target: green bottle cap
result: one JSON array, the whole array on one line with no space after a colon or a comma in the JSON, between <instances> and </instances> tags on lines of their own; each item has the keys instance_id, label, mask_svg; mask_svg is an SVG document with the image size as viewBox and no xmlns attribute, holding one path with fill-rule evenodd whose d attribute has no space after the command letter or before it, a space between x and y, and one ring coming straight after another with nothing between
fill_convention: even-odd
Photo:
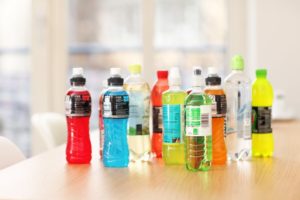
<instances>
[{"instance_id":1,"label":"green bottle cap","mask_svg":"<svg viewBox=\"0 0 300 200\"><path fill-rule=\"evenodd\" d=\"M231 63L231 69L236 70L241 70L241 72L244 68L244 60L242 56L240 55L236 55L232 58Z\"/></svg>"},{"instance_id":2,"label":"green bottle cap","mask_svg":"<svg viewBox=\"0 0 300 200\"><path fill-rule=\"evenodd\" d=\"M263 68L259 69L257 69L256 72L256 77L259 78L257 77L262 78L266 78L267 74L267 69Z\"/></svg>"}]
</instances>

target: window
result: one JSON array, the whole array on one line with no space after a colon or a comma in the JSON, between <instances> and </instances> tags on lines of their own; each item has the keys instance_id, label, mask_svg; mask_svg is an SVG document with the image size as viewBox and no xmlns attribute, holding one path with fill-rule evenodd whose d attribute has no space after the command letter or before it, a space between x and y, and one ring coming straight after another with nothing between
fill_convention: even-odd
<instances>
[{"instance_id":1,"label":"window","mask_svg":"<svg viewBox=\"0 0 300 200\"><path fill-rule=\"evenodd\" d=\"M26 155L29 155L30 149L30 139L29 135L30 127L30 112L29 108L30 102L30 73L30 36L31 0L25 0L19 1L17 0L2 0L0 3L0 79L0 89L0 135L7 137L19 146Z\"/></svg>"}]
</instances>

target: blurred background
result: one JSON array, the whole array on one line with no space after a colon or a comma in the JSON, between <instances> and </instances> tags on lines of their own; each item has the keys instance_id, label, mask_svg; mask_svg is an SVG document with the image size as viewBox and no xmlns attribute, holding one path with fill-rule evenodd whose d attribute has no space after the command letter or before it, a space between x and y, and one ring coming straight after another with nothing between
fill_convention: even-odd
<instances>
[{"instance_id":1,"label":"blurred background","mask_svg":"<svg viewBox=\"0 0 300 200\"><path fill-rule=\"evenodd\" d=\"M300 117L300 109L298 105L300 62L298 58L300 51L300 0L262 0L100 0L0 0L0 135L7 137L17 144L27 156L31 156L33 143L31 121L31 116L36 113L51 112L64 113L64 95L68 87L70 74L72 66L80 66L84 67L87 80L87 87L91 90L93 101L93 110L91 122L91 129L96 130L98 126L98 98L102 85L102 81L108 77L110 67L121 67L124 76L128 76L127 65L140 62L143 66L143 75L152 86L156 78L155 71L160 68L168 68L176 65L181 68L184 89L190 87L189 77L193 66L200 65L205 69L210 66L218 67L223 79L230 71L230 58L236 54L244 55L248 75L254 80L256 68L265 67L269 70L268 76L275 89L275 99L273 117L278 120L296 119Z\"/></svg>"}]
</instances>

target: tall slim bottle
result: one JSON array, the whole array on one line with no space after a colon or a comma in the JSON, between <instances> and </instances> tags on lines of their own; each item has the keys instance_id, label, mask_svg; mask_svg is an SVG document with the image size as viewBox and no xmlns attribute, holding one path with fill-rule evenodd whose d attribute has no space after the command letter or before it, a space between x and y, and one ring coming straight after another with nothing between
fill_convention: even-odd
<instances>
[{"instance_id":1,"label":"tall slim bottle","mask_svg":"<svg viewBox=\"0 0 300 200\"><path fill-rule=\"evenodd\" d=\"M107 85L108 87L107 80L104 80L102 85L103 87L103 88L100 94L99 99L99 122L100 138L100 156L101 160L103 156L104 137L104 130L103 113L103 101L104 95L107 90Z\"/></svg>"},{"instance_id":2,"label":"tall slim bottle","mask_svg":"<svg viewBox=\"0 0 300 200\"><path fill-rule=\"evenodd\" d=\"M225 129L226 109L226 96L224 91L221 86L221 78L218 74L217 69L211 66L208 70L208 77L205 79L206 83L205 93L212 99L212 153L213 151L212 160L212 165L225 165L227 160L227 153L224 136Z\"/></svg>"},{"instance_id":3,"label":"tall slim bottle","mask_svg":"<svg viewBox=\"0 0 300 200\"><path fill-rule=\"evenodd\" d=\"M271 83L267 79L267 69L256 69L256 79L252 86L252 98L253 96L252 103L252 152L254 157L269 157L273 155L274 147L274 141L273 137L271 124L272 120L272 111L273 95L273 91Z\"/></svg>"},{"instance_id":4,"label":"tall slim bottle","mask_svg":"<svg viewBox=\"0 0 300 200\"><path fill-rule=\"evenodd\" d=\"M91 159L91 144L89 136L89 121L91 113L91 97L89 92L85 86L86 80L83 74L83 68L73 68L72 78L70 79L71 87L68 91L65 98L66 114L68 133L66 151L66 160L70 163L75 163L79 164L84 163L89 163Z\"/></svg>"},{"instance_id":5,"label":"tall slim bottle","mask_svg":"<svg viewBox=\"0 0 300 200\"><path fill-rule=\"evenodd\" d=\"M251 93L251 82L249 77L243 72L244 68L244 59L239 55L237 55L232 58L231 66L232 72L226 77L224 86L227 102L226 129L226 142L228 155L230 160L247 160L251 158Z\"/></svg>"},{"instance_id":6,"label":"tall slim bottle","mask_svg":"<svg viewBox=\"0 0 300 200\"><path fill-rule=\"evenodd\" d=\"M149 126L150 98L150 87L141 75L141 65L137 64L129 66L130 75L125 81L124 88L128 93L130 102L129 105L129 114L127 136L128 134L128 141L130 152L130 159L133 161L148 161L150 158L151 147L150 142Z\"/></svg>"},{"instance_id":7,"label":"tall slim bottle","mask_svg":"<svg viewBox=\"0 0 300 200\"><path fill-rule=\"evenodd\" d=\"M190 93L185 100L185 144L186 164L186 168L191 171L198 171L200 170L205 171L209 170L211 166L212 156L212 134L211 111L211 107L212 101L208 95L204 94L201 88L201 69L196 67L193 70L194 74L193 77L193 87Z\"/></svg>"},{"instance_id":8,"label":"tall slim bottle","mask_svg":"<svg viewBox=\"0 0 300 200\"><path fill-rule=\"evenodd\" d=\"M153 130L152 139L152 153L158 158L162 158L162 106L162 93L168 89L169 89L168 80L168 71L166 70L161 70L157 71L157 77L158 79L153 88L151 92L152 112L152 126Z\"/></svg>"},{"instance_id":9,"label":"tall slim bottle","mask_svg":"<svg viewBox=\"0 0 300 200\"><path fill-rule=\"evenodd\" d=\"M179 69L174 67L170 71L169 80L169 84L170 88L164 92L162 97L163 109L163 159L166 164L185 164L184 153L184 101L187 93L180 88L181 84L181 79Z\"/></svg>"},{"instance_id":10,"label":"tall slim bottle","mask_svg":"<svg viewBox=\"0 0 300 200\"><path fill-rule=\"evenodd\" d=\"M108 80L108 88L104 95L103 104L104 135L103 162L105 167L117 167L115 168L123 167L127 167L129 162L129 152L127 140L127 127L129 112L129 97L127 92L123 88L123 79L120 75L120 68L111 68L111 76Z\"/></svg>"}]
</instances>

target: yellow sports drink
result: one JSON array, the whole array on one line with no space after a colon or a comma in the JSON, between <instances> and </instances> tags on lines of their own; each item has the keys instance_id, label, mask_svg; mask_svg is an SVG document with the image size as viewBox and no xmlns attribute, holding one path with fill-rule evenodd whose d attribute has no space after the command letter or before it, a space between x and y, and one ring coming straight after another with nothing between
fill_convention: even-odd
<instances>
[{"instance_id":1,"label":"yellow sports drink","mask_svg":"<svg viewBox=\"0 0 300 200\"><path fill-rule=\"evenodd\" d=\"M274 147L274 141L272 131L271 123L272 119L272 115L273 91L271 83L267 79L267 69L256 69L256 79L252 86L252 155L255 157L270 157L273 155Z\"/></svg>"},{"instance_id":2,"label":"yellow sports drink","mask_svg":"<svg viewBox=\"0 0 300 200\"><path fill-rule=\"evenodd\" d=\"M179 70L179 68L171 68L169 76L169 84L170 88L162 94L163 113L162 118L163 116L163 150L162 154L164 162L168 165L173 164L185 164L184 149L184 102L187 95L185 91L180 88L181 84L181 80Z\"/></svg>"}]
</instances>

